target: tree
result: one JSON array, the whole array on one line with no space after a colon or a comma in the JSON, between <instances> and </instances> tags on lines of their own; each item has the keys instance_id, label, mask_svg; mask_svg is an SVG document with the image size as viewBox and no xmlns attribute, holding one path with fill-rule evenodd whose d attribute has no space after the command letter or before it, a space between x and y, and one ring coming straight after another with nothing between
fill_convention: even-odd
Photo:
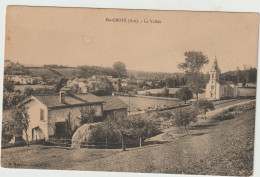
<instances>
[{"instance_id":1,"label":"tree","mask_svg":"<svg viewBox=\"0 0 260 177\"><path fill-rule=\"evenodd\" d=\"M27 97L28 97L34 94L34 92L33 88L29 87L26 87L23 92L24 96Z\"/></svg>"},{"instance_id":2,"label":"tree","mask_svg":"<svg viewBox=\"0 0 260 177\"><path fill-rule=\"evenodd\" d=\"M64 87L67 83L68 79L64 78L61 78L55 85L55 91L58 92L59 92L62 87Z\"/></svg>"},{"instance_id":3,"label":"tree","mask_svg":"<svg viewBox=\"0 0 260 177\"><path fill-rule=\"evenodd\" d=\"M158 127L157 129L156 122L147 114L138 114L140 115L135 115L131 117L130 116L131 127L133 135L136 135L139 139L139 147L142 147L142 142L144 137L148 137L152 136L158 132Z\"/></svg>"},{"instance_id":4,"label":"tree","mask_svg":"<svg viewBox=\"0 0 260 177\"><path fill-rule=\"evenodd\" d=\"M187 79L188 85L193 92L194 93L196 94L196 98L198 102L198 94L204 91L201 89L205 87L205 81L203 73L199 72L205 63L206 65L209 61L207 57L200 50L199 52L195 51L184 52L185 58L185 62L178 65L179 68L185 71Z\"/></svg>"},{"instance_id":5,"label":"tree","mask_svg":"<svg viewBox=\"0 0 260 177\"><path fill-rule=\"evenodd\" d=\"M4 85L4 91L10 92L14 92L14 86L12 82L8 81L5 80L4 83L3 87Z\"/></svg>"},{"instance_id":6,"label":"tree","mask_svg":"<svg viewBox=\"0 0 260 177\"><path fill-rule=\"evenodd\" d=\"M87 108L81 108L80 111L81 115L81 119L80 121L81 125L88 123L92 123L94 122L94 118L96 114L96 110L92 108L91 109Z\"/></svg>"},{"instance_id":7,"label":"tree","mask_svg":"<svg viewBox=\"0 0 260 177\"><path fill-rule=\"evenodd\" d=\"M18 130L20 129L15 129L14 122L12 119L8 119L4 121L3 120L2 127L2 145L4 145L10 141L11 141L12 138L17 135L21 136L22 135L22 131Z\"/></svg>"},{"instance_id":8,"label":"tree","mask_svg":"<svg viewBox=\"0 0 260 177\"><path fill-rule=\"evenodd\" d=\"M166 87L164 87L162 91L162 96L167 96L165 97L169 96L169 89Z\"/></svg>"},{"instance_id":9,"label":"tree","mask_svg":"<svg viewBox=\"0 0 260 177\"><path fill-rule=\"evenodd\" d=\"M207 100L199 100L198 102L194 103L194 107L196 108L196 107L200 109L204 114L205 116L205 120L206 118L206 114L208 111L209 110L214 110L214 104L211 102Z\"/></svg>"},{"instance_id":10,"label":"tree","mask_svg":"<svg viewBox=\"0 0 260 177\"><path fill-rule=\"evenodd\" d=\"M29 123L30 122L29 120L30 118L27 112L27 110L26 108L22 106L23 107L16 107L16 108L12 110L12 114L11 115L13 121L13 125L15 132L22 131L25 133L26 137L27 146L29 147L28 131Z\"/></svg>"},{"instance_id":11,"label":"tree","mask_svg":"<svg viewBox=\"0 0 260 177\"><path fill-rule=\"evenodd\" d=\"M191 74L196 72L200 72L200 70L203 66L204 64L208 64L209 60L208 60L207 56L204 55L203 52L199 51L187 51L189 52L185 52L184 54L186 58L184 63L179 64L179 68L184 70L186 73L190 73Z\"/></svg>"},{"instance_id":12,"label":"tree","mask_svg":"<svg viewBox=\"0 0 260 177\"><path fill-rule=\"evenodd\" d=\"M115 62L113 65L113 68L118 75L118 77L122 77L126 76L126 70L127 72L126 67L126 66L123 62L117 61L119 62Z\"/></svg>"},{"instance_id":13,"label":"tree","mask_svg":"<svg viewBox=\"0 0 260 177\"><path fill-rule=\"evenodd\" d=\"M3 109L6 110L15 108L17 104L24 100L25 98L24 94L21 94L17 92L9 92L5 91L3 94Z\"/></svg>"},{"instance_id":14,"label":"tree","mask_svg":"<svg viewBox=\"0 0 260 177\"><path fill-rule=\"evenodd\" d=\"M193 123L197 122L197 116L198 114L196 110L195 109L187 110L182 109L178 109L178 111L177 109L175 115L173 115L173 124L178 127L184 127L187 135L189 135L187 129L187 128L190 124L190 123L194 122Z\"/></svg>"},{"instance_id":15,"label":"tree","mask_svg":"<svg viewBox=\"0 0 260 177\"><path fill-rule=\"evenodd\" d=\"M130 121L129 117L122 116L116 115L118 116L109 117L104 121L104 125L107 126L106 130L110 129L113 130L118 130L120 132L121 138L122 150L125 151L126 149L125 144L125 140L127 136L132 135L132 131L131 119Z\"/></svg>"},{"instance_id":16,"label":"tree","mask_svg":"<svg viewBox=\"0 0 260 177\"><path fill-rule=\"evenodd\" d=\"M179 98L179 99L184 101L186 105L186 101L192 99L193 97L192 91L187 87L185 87L181 88L180 90L178 90L176 94L177 98Z\"/></svg>"}]
</instances>

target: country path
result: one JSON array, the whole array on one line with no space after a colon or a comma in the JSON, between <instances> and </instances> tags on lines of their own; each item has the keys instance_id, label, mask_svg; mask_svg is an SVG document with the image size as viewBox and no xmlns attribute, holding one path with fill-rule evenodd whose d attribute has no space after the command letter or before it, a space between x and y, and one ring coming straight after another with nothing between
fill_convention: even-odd
<instances>
[{"instance_id":1,"label":"country path","mask_svg":"<svg viewBox=\"0 0 260 177\"><path fill-rule=\"evenodd\" d=\"M205 126L209 125L212 120L212 117L220 113L229 109L229 108L237 106L255 101L256 100L242 100L244 101L237 103L238 102L229 103L231 104L223 107L222 105L227 104L225 103L216 105L215 108L215 110L208 111L206 115L207 117L206 119L202 119L203 116L204 118L204 114L202 114L198 115L198 124L196 124L196 126L200 125L201 126ZM185 131L179 129L179 128L173 126L166 129L162 130L163 133L147 139L146 142L166 142L174 140L178 138L186 135ZM192 125L190 128L192 129ZM195 132L193 131L193 133L197 133Z\"/></svg>"}]
</instances>

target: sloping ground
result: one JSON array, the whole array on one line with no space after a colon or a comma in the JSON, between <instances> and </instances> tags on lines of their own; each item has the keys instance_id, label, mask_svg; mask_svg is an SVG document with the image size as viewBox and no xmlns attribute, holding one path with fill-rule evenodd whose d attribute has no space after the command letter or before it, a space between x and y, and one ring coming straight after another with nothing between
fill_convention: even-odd
<instances>
[{"instance_id":1,"label":"sloping ground","mask_svg":"<svg viewBox=\"0 0 260 177\"><path fill-rule=\"evenodd\" d=\"M102 171L114 171L137 172L145 172L189 174L233 175L238 176L248 176L252 174L253 164L254 131L255 119L255 111L253 110L231 120L228 120L217 123L209 123L195 126L189 131L190 135L181 137L169 143L151 145L140 148L129 148L124 152L118 150L85 149L73 150L50 147L38 146L10 148L2 150L2 167L23 168L63 169Z\"/></svg>"},{"instance_id":2,"label":"sloping ground","mask_svg":"<svg viewBox=\"0 0 260 177\"><path fill-rule=\"evenodd\" d=\"M59 73L65 78L71 79L75 77L76 77L77 68L56 68L52 69Z\"/></svg>"},{"instance_id":3,"label":"sloping ground","mask_svg":"<svg viewBox=\"0 0 260 177\"><path fill-rule=\"evenodd\" d=\"M104 171L147 172L165 173L194 174L226 175L245 176L252 175L253 163L254 132L255 112L251 111L232 120L224 121L218 124L211 124L195 127L191 132L190 130L191 135L180 138L173 142L161 145L157 145L138 149L131 149L126 152L121 152L112 156L108 156L102 159L95 160L88 163L77 163L69 169Z\"/></svg>"},{"instance_id":4,"label":"sloping ground","mask_svg":"<svg viewBox=\"0 0 260 177\"><path fill-rule=\"evenodd\" d=\"M198 124L202 125L200 126L204 126L213 120L210 119L215 115L221 112L229 109L229 108L253 102L255 102L255 100L245 99L234 99L232 100L226 100L218 101L214 102L215 108L215 110L209 111L207 114L207 119L201 119L201 117L204 117L204 114L198 116ZM150 138L146 140L147 142L151 141L152 143L153 141L160 142L164 142L171 141L175 139L185 135L186 133L183 131L179 130L179 128L171 126L170 127L162 130L163 133L160 134L156 136ZM175 110L171 111L174 112L174 111Z\"/></svg>"},{"instance_id":5,"label":"sloping ground","mask_svg":"<svg viewBox=\"0 0 260 177\"><path fill-rule=\"evenodd\" d=\"M47 68L43 68L39 67L41 68L31 68L27 69L34 75L32 76L45 76L49 78L60 77L60 76L50 70L46 69Z\"/></svg>"},{"instance_id":6,"label":"sloping ground","mask_svg":"<svg viewBox=\"0 0 260 177\"><path fill-rule=\"evenodd\" d=\"M35 76L47 76L49 78L58 77L62 77L70 79L74 77L75 77L77 69L78 68L48 68L40 67L34 68L32 67L27 69Z\"/></svg>"}]
</instances>

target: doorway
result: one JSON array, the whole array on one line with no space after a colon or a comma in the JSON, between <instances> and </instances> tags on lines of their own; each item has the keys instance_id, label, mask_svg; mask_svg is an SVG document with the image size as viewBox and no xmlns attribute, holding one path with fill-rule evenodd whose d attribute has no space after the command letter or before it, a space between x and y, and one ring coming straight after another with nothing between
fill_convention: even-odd
<instances>
[{"instance_id":1,"label":"doorway","mask_svg":"<svg viewBox=\"0 0 260 177\"><path fill-rule=\"evenodd\" d=\"M65 122L57 122L55 123L55 127L56 129L55 134L58 139L65 139L66 137L66 126Z\"/></svg>"}]
</instances>

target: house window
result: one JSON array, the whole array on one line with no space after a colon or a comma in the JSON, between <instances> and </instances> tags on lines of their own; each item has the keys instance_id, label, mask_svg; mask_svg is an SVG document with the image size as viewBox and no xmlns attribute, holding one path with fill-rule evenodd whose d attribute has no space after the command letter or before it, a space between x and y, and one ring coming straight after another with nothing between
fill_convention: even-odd
<instances>
[{"instance_id":1,"label":"house window","mask_svg":"<svg viewBox=\"0 0 260 177\"><path fill-rule=\"evenodd\" d=\"M211 99L213 97L213 93L211 93Z\"/></svg>"},{"instance_id":2,"label":"house window","mask_svg":"<svg viewBox=\"0 0 260 177\"><path fill-rule=\"evenodd\" d=\"M212 78L214 78L214 73L212 73Z\"/></svg>"},{"instance_id":3,"label":"house window","mask_svg":"<svg viewBox=\"0 0 260 177\"><path fill-rule=\"evenodd\" d=\"M44 109L40 109L40 119L41 121L44 120Z\"/></svg>"},{"instance_id":4,"label":"house window","mask_svg":"<svg viewBox=\"0 0 260 177\"><path fill-rule=\"evenodd\" d=\"M214 89L214 85L211 85L211 89Z\"/></svg>"}]
</instances>

